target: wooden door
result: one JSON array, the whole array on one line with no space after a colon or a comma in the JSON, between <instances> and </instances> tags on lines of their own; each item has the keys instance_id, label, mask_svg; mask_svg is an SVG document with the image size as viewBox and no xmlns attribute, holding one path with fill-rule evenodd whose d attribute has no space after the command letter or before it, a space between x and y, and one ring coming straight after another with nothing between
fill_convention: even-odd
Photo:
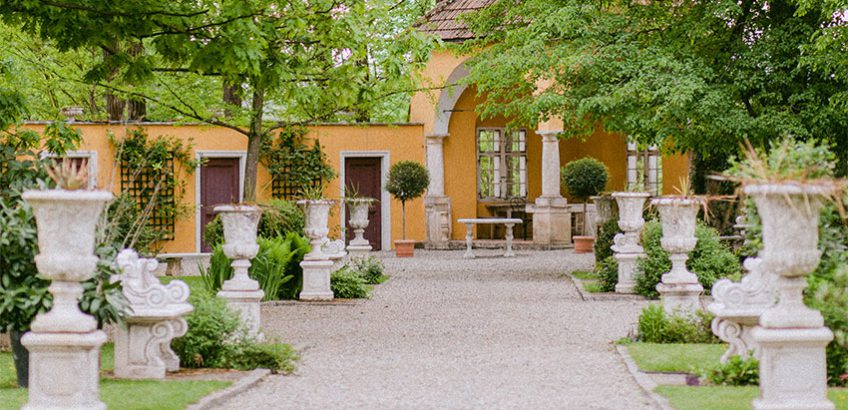
<instances>
[{"instance_id":1,"label":"wooden door","mask_svg":"<svg viewBox=\"0 0 848 410\"><path fill-rule=\"evenodd\" d=\"M368 197L380 200L382 196L381 169L381 158L377 157L353 158L349 157L345 159L345 183L348 190L352 187L357 188L359 196L364 197ZM371 208L369 214L369 224L365 231L364 236L367 239L374 250L381 250L382 236L381 207L380 203L375 203ZM353 237L353 229L347 229L347 241L349 242ZM349 221L350 213L346 211L345 221ZM348 228L350 223L345 223Z\"/></svg>"},{"instance_id":2,"label":"wooden door","mask_svg":"<svg viewBox=\"0 0 848 410\"><path fill-rule=\"evenodd\" d=\"M211 247L206 244L202 234L205 227L215 216L214 207L221 204L237 203L241 200L239 193L239 158L209 158L201 168L200 173L201 225L201 251L206 252L211 252Z\"/></svg>"}]
</instances>

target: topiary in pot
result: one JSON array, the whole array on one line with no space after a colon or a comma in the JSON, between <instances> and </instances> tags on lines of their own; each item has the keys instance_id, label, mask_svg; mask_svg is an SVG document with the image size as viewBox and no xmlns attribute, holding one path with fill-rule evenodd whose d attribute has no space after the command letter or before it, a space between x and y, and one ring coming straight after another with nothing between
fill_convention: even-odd
<instances>
[{"instance_id":1,"label":"topiary in pot","mask_svg":"<svg viewBox=\"0 0 848 410\"><path fill-rule=\"evenodd\" d=\"M575 253L588 253L592 251L592 245L593 239L587 231L586 203L590 197L597 195L604 189L608 180L608 171L606 166L596 159L589 157L585 157L568 163L561 171L561 182L571 196L583 202L583 211L584 219L582 235L574 237L575 245Z\"/></svg>"},{"instance_id":2,"label":"topiary in pot","mask_svg":"<svg viewBox=\"0 0 848 410\"><path fill-rule=\"evenodd\" d=\"M427 169L419 163L412 161L400 161L391 166L386 185L386 190L396 199L402 202L402 241L395 241L397 256L405 257L413 255L414 241L406 241L405 234L405 202L415 199L423 195L429 184L430 178Z\"/></svg>"}]
</instances>

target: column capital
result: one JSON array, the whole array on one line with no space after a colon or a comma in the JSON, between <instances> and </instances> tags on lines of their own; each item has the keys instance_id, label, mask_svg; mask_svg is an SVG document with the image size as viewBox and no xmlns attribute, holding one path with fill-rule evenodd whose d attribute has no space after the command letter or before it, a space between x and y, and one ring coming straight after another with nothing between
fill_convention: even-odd
<instances>
[{"instance_id":1,"label":"column capital","mask_svg":"<svg viewBox=\"0 0 848 410\"><path fill-rule=\"evenodd\" d=\"M443 144L443 140L448 137L449 137L449 134L430 134L425 136L426 142L429 144Z\"/></svg>"}]
</instances>

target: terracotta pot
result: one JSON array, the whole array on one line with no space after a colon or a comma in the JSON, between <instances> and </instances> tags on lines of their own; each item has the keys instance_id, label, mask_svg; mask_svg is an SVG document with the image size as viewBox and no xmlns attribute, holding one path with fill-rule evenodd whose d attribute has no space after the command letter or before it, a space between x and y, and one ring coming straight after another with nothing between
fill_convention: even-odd
<instances>
[{"instance_id":1,"label":"terracotta pot","mask_svg":"<svg viewBox=\"0 0 848 410\"><path fill-rule=\"evenodd\" d=\"M396 253L396 257L414 257L414 252L415 240L397 240L394 241Z\"/></svg>"},{"instance_id":2,"label":"terracotta pot","mask_svg":"<svg viewBox=\"0 0 848 410\"><path fill-rule=\"evenodd\" d=\"M594 237L588 236L573 236L574 248L574 253L578 254L591 253L593 252Z\"/></svg>"}]
</instances>

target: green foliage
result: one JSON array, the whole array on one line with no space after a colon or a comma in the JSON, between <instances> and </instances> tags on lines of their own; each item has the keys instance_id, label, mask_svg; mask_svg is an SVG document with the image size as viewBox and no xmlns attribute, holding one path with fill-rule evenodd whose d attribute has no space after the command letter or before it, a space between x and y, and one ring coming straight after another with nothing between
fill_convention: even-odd
<instances>
[{"instance_id":1,"label":"green foliage","mask_svg":"<svg viewBox=\"0 0 848 410\"><path fill-rule=\"evenodd\" d=\"M347 267L344 267L331 274L331 289L336 298L350 299L361 298L368 298L371 290L360 272L355 271Z\"/></svg>"},{"instance_id":2,"label":"green foliage","mask_svg":"<svg viewBox=\"0 0 848 410\"><path fill-rule=\"evenodd\" d=\"M127 194L123 193L115 198L109 205L106 212L108 222L105 228L103 241L113 243L120 249L131 248L141 255L151 257L158 253L160 249L160 242L163 238L162 232L153 228L148 224L142 210L137 201Z\"/></svg>"},{"instance_id":3,"label":"green foliage","mask_svg":"<svg viewBox=\"0 0 848 410\"><path fill-rule=\"evenodd\" d=\"M352 271L357 273L364 279L367 284L379 284L385 281L386 277L383 273L385 268L383 264L379 259L369 256L370 257L358 258L353 258L346 266Z\"/></svg>"},{"instance_id":4,"label":"green foliage","mask_svg":"<svg viewBox=\"0 0 848 410\"><path fill-rule=\"evenodd\" d=\"M768 9L757 2L687 2L672 6L661 2L551 0L501 1L466 18L479 39L466 43L462 50L472 54L467 81L476 85L479 94L488 96L481 109L485 118L501 115L527 127L552 117L565 118L565 135L587 136L593 133L600 122L604 129L633 137L641 142L679 151L695 151L708 158L732 155L746 138L756 144L791 134L803 139L814 137L837 143L839 153L848 153L847 125L848 113L844 108L848 65L842 54L847 33L836 17L845 7L845 1L827 2L806 1L812 11L804 16L796 2L769 3ZM805 58L815 55L816 65L804 64ZM552 83L547 89L538 88L539 83Z\"/></svg>"},{"instance_id":5,"label":"green foliage","mask_svg":"<svg viewBox=\"0 0 848 410\"><path fill-rule=\"evenodd\" d=\"M296 126L281 131L277 140L273 141L268 138L264 139L261 150L263 162L274 179L284 179L289 185L294 187L294 197L288 199L301 198L306 198L306 191L316 186L322 187L336 177L336 172L327 162L326 154L322 151L320 143L316 138L312 147L307 146L304 141L307 131L306 127Z\"/></svg>"},{"instance_id":6,"label":"green foliage","mask_svg":"<svg viewBox=\"0 0 848 410\"><path fill-rule=\"evenodd\" d=\"M147 217L142 224L147 225L154 221L167 221L150 227L160 232L163 239L172 239L175 220L190 211L189 207L182 203L186 188L186 176L191 175L200 164L192 156L192 143L184 144L180 139L170 136L160 136L154 139L149 138L144 128L129 129L125 138L119 139L110 132L108 136L111 144L116 151L115 160L121 167L122 178L121 189L135 200L137 208Z\"/></svg>"},{"instance_id":7,"label":"green foliage","mask_svg":"<svg viewBox=\"0 0 848 410\"><path fill-rule=\"evenodd\" d=\"M771 141L768 151L761 148L748 147L743 158L739 159L732 157L729 162L730 166L726 173L730 177L746 181L814 180L832 176L836 167L836 157L831 150L831 146L827 143L812 139L804 141L789 137L778 140Z\"/></svg>"},{"instance_id":8,"label":"green foliage","mask_svg":"<svg viewBox=\"0 0 848 410\"><path fill-rule=\"evenodd\" d=\"M399 200L403 203L421 196L427 188L430 180L429 173L425 167L419 163L414 161L400 161L391 166L385 188L395 199Z\"/></svg>"},{"instance_id":9,"label":"green foliage","mask_svg":"<svg viewBox=\"0 0 848 410\"><path fill-rule=\"evenodd\" d=\"M695 316L681 315L667 315L661 305L651 305L643 309L638 321L638 338L640 342L655 343L720 343L711 331L710 324L712 317L707 313L698 310Z\"/></svg>"},{"instance_id":10,"label":"green foliage","mask_svg":"<svg viewBox=\"0 0 848 410\"><path fill-rule=\"evenodd\" d=\"M49 281L37 277L37 269L33 258L38 252L36 228L31 208L23 200L13 205L0 200L0 331L5 332L14 330L25 331L29 329L29 325L38 313L46 312L52 305L52 297L47 290Z\"/></svg>"},{"instance_id":11,"label":"green foliage","mask_svg":"<svg viewBox=\"0 0 848 410\"><path fill-rule=\"evenodd\" d=\"M171 345L176 354L180 357L181 365L188 368L207 367L217 367L221 363L225 361L228 350L226 344L228 340L237 340L243 337L243 331L239 316L228 308L225 300L214 297L211 293L201 292L190 294L190 302L194 308L193 312L187 316L188 330L184 336L173 340Z\"/></svg>"},{"instance_id":12,"label":"green foliage","mask_svg":"<svg viewBox=\"0 0 848 410\"><path fill-rule=\"evenodd\" d=\"M176 354L180 357L181 365L188 368L233 368L247 370L262 367L275 371L291 372L293 368L292 360L297 357L290 346L274 344L261 345L246 336L246 330L241 322L238 314L228 308L226 301L215 297L209 292L195 292L190 295L190 302L194 307L194 311L186 317L189 331L183 336L173 340L171 345Z\"/></svg>"},{"instance_id":13,"label":"green foliage","mask_svg":"<svg viewBox=\"0 0 848 410\"><path fill-rule=\"evenodd\" d=\"M596 271L599 281L598 281L600 292L613 292L618 281L618 264L616 259L611 255L604 259L601 263L596 265Z\"/></svg>"},{"instance_id":14,"label":"green foliage","mask_svg":"<svg viewBox=\"0 0 848 410\"><path fill-rule=\"evenodd\" d=\"M608 179L608 168L601 162L591 157L587 157L576 160L570 162L563 167L561 171L562 184L571 196L584 202L590 197L596 195L604 190Z\"/></svg>"},{"instance_id":15,"label":"green foliage","mask_svg":"<svg viewBox=\"0 0 848 410\"><path fill-rule=\"evenodd\" d=\"M739 356L732 356L727 363L719 364L706 370L704 376L711 383L717 385L739 386L752 385L759 385L759 363L757 359L752 356L744 359Z\"/></svg>"},{"instance_id":16,"label":"green foliage","mask_svg":"<svg viewBox=\"0 0 848 410\"><path fill-rule=\"evenodd\" d=\"M712 288L712 284L717 280L739 272L741 268L738 259L720 240L716 231L699 222L696 228L696 237L698 241L687 262L687 268L698 276L699 281L707 292ZM656 299L659 295L655 287L661 280L662 275L669 272L671 268L671 263L667 253L661 246L662 228L660 220L653 220L646 223L643 228L641 241L647 257L638 259L635 275L637 294Z\"/></svg>"},{"instance_id":17,"label":"green foliage","mask_svg":"<svg viewBox=\"0 0 848 410\"><path fill-rule=\"evenodd\" d=\"M279 236L286 237L289 233L302 234L305 223L305 216L302 209L293 202L281 200L272 200L267 203L258 205L262 211L258 227L257 234L259 237L270 238L275 238ZM208 223L204 229L204 238L207 244L213 246L224 242L223 231L223 225L221 219L216 216L213 220Z\"/></svg>"},{"instance_id":18,"label":"green foliage","mask_svg":"<svg viewBox=\"0 0 848 410\"><path fill-rule=\"evenodd\" d=\"M265 293L263 300L295 299L302 288L302 270L300 263L311 248L307 239L295 233L290 233L283 237L268 238L258 237L258 243L260 248L249 269L248 273L251 278L258 281L260 287ZM219 291L224 282L232 277L234 271L230 265L231 261L223 253L222 244L214 246L208 270L202 267L200 271L206 289L212 293Z\"/></svg>"},{"instance_id":19,"label":"green foliage","mask_svg":"<svg viewBox=\"0 0 848 410\"><path fill-rule=\"evenodd\" d=\"M613 255L613 251L611 247L614 243L614 236L621 232L616 218L612 218L598 228L598 233L593 246L596 266L598 265L609 257Z\"/></svg>"}]
</instances>

